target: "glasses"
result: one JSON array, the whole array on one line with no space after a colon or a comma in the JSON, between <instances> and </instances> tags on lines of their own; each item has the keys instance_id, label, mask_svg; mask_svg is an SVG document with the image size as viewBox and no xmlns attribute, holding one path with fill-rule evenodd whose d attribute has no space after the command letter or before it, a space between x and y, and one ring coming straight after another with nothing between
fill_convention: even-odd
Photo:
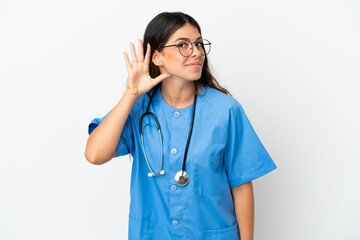
<instances>
[{"instance_id":1,"label":"glasses","mask_svg":"<svg viewBox=\"0 0 360 240\"><path fill-rule=\"evenodd\" d=\"M169 45L160 47L159 49L167 47L174 47L174 46L178 47L180 54L185 57L189 57L193 52L194 48L194 44L203 56L208 55L211 49L211 44L208 40L204 39L201 40L196 42L191 43L191 42L186 40L182 40L179 44Z\"/></svg>"}]
</instances>

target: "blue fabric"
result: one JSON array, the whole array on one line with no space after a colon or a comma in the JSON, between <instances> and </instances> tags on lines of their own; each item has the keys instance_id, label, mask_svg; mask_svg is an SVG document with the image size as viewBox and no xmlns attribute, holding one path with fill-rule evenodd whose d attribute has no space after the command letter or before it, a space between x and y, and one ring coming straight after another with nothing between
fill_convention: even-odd
<instances>
[{"instance_id":1,"label":"blue fabric","mask_svg":"<svg viewBox=\"0 0 360 240\"><path fill-rule=\"evenodd\" d=\"M149 110L156 114L160 123L163 140L163 168L167 174L160 176L148 177L149 170L142 150L139 132L139 119L145 111L151 92L143 95L135 104L127 120L118 145L116 156L125 155L131 153L133 157L131 180L131 197L129 219L129 240L161 239L184 240L208 239L217 240L229 239L236 240L240 239L238 227L232 198L231 189L264 175L277 168L252 127L242 107L235 99L212 88L202 86L200 95L197 100L193 131L189 147L186 165L186 170L190 177L189 183L185 186L177 186L174 179L175 174L182 168L183 158L191 120L191 114L193 105L180 109L173 108L164 101L159 89L155 94ZM156 174L159 170L161 155L160 141L154 118L148 115L143 119L143 134L146 153L151 166ZM89 134L106 117L93 119L89 126Z\"/></svg>"}]
</instances>

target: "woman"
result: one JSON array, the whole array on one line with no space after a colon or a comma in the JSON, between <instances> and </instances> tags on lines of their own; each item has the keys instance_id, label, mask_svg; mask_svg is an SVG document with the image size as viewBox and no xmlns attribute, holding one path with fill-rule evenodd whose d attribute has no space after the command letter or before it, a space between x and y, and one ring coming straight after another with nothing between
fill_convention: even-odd
<instances>
[{"instance_id":1,"label":"woman","mask_svg":"<svg viewBox=\"0 0 360 240\"><path fill-rule=\"evenodd\" d=\"M124 53L128 73L127 88L119 103L107 114L102 118L96 118L89 124L89 135L85 155L88 161L94 164L102 164L118 156L129 154L133 156L131 180L131 198L129 218L129 240L163 239L237 239L248 240L253 239L254 211L253 189L251 181L275 169L276 166L258 138L239 103L227 91L219 85L210 72L206 55L210 52L210 43L202 38L200 26L192 17L180 12L164 12L155 17L147 26L144 36L144 43L139 39L138 55L136 55L134 44L130 43L131 59Z\"/></svg>"}]
</instances>

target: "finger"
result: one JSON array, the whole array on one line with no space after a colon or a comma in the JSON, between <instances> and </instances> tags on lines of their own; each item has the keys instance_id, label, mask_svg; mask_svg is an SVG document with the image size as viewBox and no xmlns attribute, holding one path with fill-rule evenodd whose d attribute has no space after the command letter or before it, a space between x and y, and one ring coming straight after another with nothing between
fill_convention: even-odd
<instances>
[{"instance_id":1,"label":"finger","mask_svg":"<svg viewBox=\"0 0 360 240\"><path fill-rule=\"evenodd\" d=\"M133 65L136 63L138 63L138 61L135 50L134 44L131 42L130 45L131 53L131 57Z\"/></svg>"},{"instance_id":2,"label":"finger","mask_svg":"<svg viewBox=\"0 0 360 240\"><path fill-rule=\"evenodd\" d=\"M125 60L126 65L128 73L131 71L132 66L130 62L129 58L126 52L123 52L123 53Z\"/></svg>"},{"instance_id":3,"label":"finger","mask_svg":"<svg viewBox=\"0 0 360 240\"><path fill-rule=\"evenodd\" d=\"M138 58L139 62L143 62L144 60L144 55L143 44L141 40L139 38L138 40L138 52L139 50L138 54Z\"/></svg>"},{"instance_id":4,"label":"finger","mask_svg":"<svg viewBox=\"0 0 360 240\"><path fill-rule=\"evenodd\" d=\"M153 82L155 85L167 78L170 77L170 74L162 74L160 75L154 79L153 78Z\"/></svg>"},{"instance_id":5,"label":"finger","mask_svg":"<svg viewBox=\"0 0 360 240\"><path fill-rule=\"evenodd\" d=\"M151 47L149 43L147 43L147 50L146 52L144 64L149 65L150 61L151 49Z\"/></svg>"}]
</instances>

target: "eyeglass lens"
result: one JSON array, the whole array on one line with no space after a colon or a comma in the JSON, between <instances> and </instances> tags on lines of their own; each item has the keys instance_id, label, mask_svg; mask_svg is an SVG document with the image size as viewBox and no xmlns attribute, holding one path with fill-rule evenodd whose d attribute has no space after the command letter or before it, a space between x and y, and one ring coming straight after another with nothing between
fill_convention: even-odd
<instances>
[{"instance_id":1,"label":"eyeglass lens","mask_svg":"<svg viewBox=\"0 0 360 240\"><path fill-rule=\"evenodd\" d=\"M207 55L210 51L210 42L207 40L203 39L202 41L192 43L188 41L184 41L179 44L178 46L180 53L184 56L190 56L193 52L193 48L195 47L200 51L202 55Z\"/></svg>"}]
</instances>

